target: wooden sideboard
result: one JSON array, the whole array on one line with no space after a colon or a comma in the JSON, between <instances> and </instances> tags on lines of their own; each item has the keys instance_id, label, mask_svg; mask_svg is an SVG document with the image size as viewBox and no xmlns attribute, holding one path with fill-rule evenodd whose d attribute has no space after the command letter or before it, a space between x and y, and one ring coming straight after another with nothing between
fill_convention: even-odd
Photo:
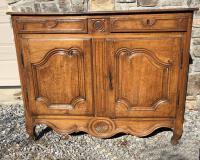
<instances>
[{"instance_id":1,"label":"wooden sideboard","mask_svg":"<svg viewBox=\"0 0 200 160\"><path fill-rule=\"evenodd\" d=\"M83 131L100 138L107 138L121 132L141 137L149 135L158 128L166 127L173 130L172 144L176 144L182 135L184 118L187 79L189 60L189 53L193 13L194 9L184 9L144 10L113 12L89 12L85 13L49 14L11 13L16 43L18 61L24 100L27 133L32 137L35 136L35 126L38 124L45 124L52 128L59 133L66 135L75 132Z\"/></svg>"}]
</instances>

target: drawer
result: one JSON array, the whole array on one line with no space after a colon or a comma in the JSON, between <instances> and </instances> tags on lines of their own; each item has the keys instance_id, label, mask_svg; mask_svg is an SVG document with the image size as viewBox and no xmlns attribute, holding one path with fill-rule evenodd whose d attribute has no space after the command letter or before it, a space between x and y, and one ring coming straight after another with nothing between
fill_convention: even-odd
<instances>
[{"instance_id":1,"label":"drawer","mask_svg":"<svg viewBox=\"0 0 200 160\"><path fill-rule=\"evenodd\" d=\"M37 17L30 17L26 18L23 18L17 19L17 23L19 28L19 32L20 32L27 33L25 32L31 33L29 32L36 33L87 33L87 18L62 18L56 17L49 18L43 17L45 18Z\"/></svg>"},{"instance_id":2,"label":"drawer","mask_svg":"<svg viewBox=\"0 0 200 160\"><path fill-rule=\"evenodd\" d=\"M110 28L111 32L139 32L144 31L142 32L151 31L187 31L188 19L188 17L184 16L167 15L167 14L161 15L163 14L158 14L160 15L141 15L125 16L111 17L111 24Z\"/></svg>"}]
</instances>

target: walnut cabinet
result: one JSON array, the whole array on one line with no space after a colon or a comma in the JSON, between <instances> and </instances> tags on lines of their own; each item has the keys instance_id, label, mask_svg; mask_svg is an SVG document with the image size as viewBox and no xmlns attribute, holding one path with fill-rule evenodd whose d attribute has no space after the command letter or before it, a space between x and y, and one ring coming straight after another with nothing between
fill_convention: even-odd
<instances>
[{"instance_id":1,"label":"walnut cabinet","mask_svg":"<svg viewBox=\"0 0 200 160\"><path fill-rule=\"evenodd\" d=\"M172 143L176 144L182 135L183 129L187 78L189 59L189 48L193 13L194 9L185 9L181 9L125 11L121 12L89 12L80 14L76 13L60 14L33 14L11 13L17 49L17 54L25 107L26 127L30 136L34 136L34 129L37 124L46 124L59 133L66 135L74 132L83 131L100 138L107 138L121 132L141 137L149 135L158 128L165 127L172 129L173 132Z\"/></svg>"}]
</instances>

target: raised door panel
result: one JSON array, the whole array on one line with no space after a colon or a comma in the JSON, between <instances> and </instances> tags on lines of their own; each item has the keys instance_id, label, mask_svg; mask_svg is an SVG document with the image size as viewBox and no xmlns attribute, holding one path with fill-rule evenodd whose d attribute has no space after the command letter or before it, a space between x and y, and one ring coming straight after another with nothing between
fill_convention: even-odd
<instances>
[{"instance_id":1,"label":"raised door panel","mask_svg":"<svg viewBox=\"0 0 200 160\"><path fill-rule=\"evenodd\" d=\"M57 114L80 115L92 115L93 113L92 101L91 64L91 54L90 45L91 43L89 39L54 39L50 37L49 38L39 39L28 39L24 38L22 42L24 51L24 58L26 70L29 78L29 94L32 112L36 114Z\"/></svg>"},{"instance_id":2,"label":"raised door panel","mask_svg":"<svg viewBox=\"0 0 200 160\"><path fill-rule=\"evenodd\" d=\"M108 72L109 84L112 83L113 84L108 86L110 94L108 100L109 106L113 108L116 117L174 117L175 115L177 99L177 88L180 60L180 56L181 52L180 48L181 44L181 36L179 35L166 38L150 37L108 40L108 46L107 48L109 52L108 62Z\"/></svg>"}]
</instances>

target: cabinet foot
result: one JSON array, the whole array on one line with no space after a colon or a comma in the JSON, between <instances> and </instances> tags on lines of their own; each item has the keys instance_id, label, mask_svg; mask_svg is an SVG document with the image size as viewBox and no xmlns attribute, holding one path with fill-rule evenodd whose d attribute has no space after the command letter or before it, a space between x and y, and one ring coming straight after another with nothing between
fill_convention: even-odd
<instances>
[{"instance_id":1,"label":"cabinet foot","mask_svg":"<svg viewBox=\"0 0 200 160\"><path fill-rule=\"evenodd\" d=\"M172 145L177 145L179 143L179 139L177 137L173 136L172 135L171 142Z\"/></svg>"},{"instance_id":2,"label":"cabinet foot","mask_svg":"<svg viewBox=\"0 0 200 160\"><path fill-rule=\"evenodd\" d=\"M36 126L30 126L32 127L27 127L27 132L29 136L29 139L32 140L36 141L37 139L37 135L35 131Z\"/></svg>"},{"instance_id":3,"label":"cabinet foot","mask_svg":"<svg viewBox=\"0 0 200 160\"><path fill-rule=\"evenodd\" d=\"M179 142L180 139L182 135L183 134L179 134L173 133L173 135L171 139L171 144L173 145L177 145Z\"/></svg>"},{"instance_id":4,"label":"cabinet foot","mask_svg":"<svg viewBox=\"0 0 200 160\"><path fill-rule=\"evenodd\" d=\"M178 144L181 137L182 137L183 129L183 124L179 125L177 125L173 130L173 135L171 139L171 144L173 145L177 145Z\"/></svg>"}]
</instances>

